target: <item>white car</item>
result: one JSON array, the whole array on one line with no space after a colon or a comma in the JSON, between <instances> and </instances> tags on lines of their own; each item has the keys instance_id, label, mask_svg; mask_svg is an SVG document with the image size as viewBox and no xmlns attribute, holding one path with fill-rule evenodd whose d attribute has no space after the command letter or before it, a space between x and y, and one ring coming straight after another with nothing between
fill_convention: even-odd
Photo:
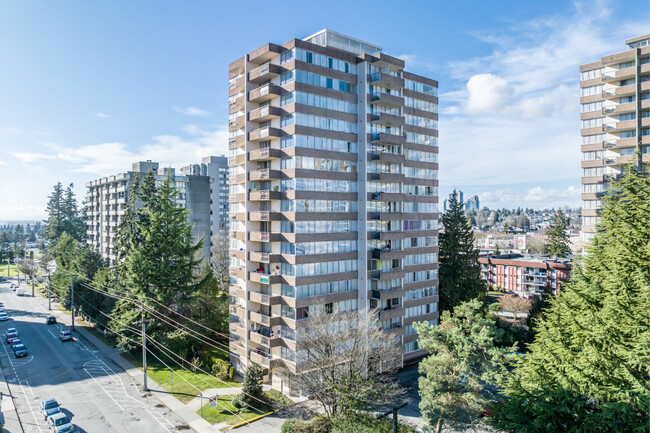
<instances>
[{"instance_id":1,"label":"white car","mask_svg":"<svg viewBox=\"0 0 650 433\"><path fill-rule=\"evenodd\" d=\"M1 312L0 313L0 321L5 321L9 320L9 317L7 313L3 311Z\"/></svg>"},{"instance_id":2,"label":"white car","mask_svg":"<svg viewBox=\"0 0 650 433\"><path fill-rule=\"evenodd\" d=\"M47 421L48 427L52 433L74 433L74 427L68 418L62 411L53 415L48 416Z\"/></svg>"},{"instance_id":3,"label":"white car","mask_svg":"<svg viewBox=\"0 0 650 433\"><path fill-rule=\"evenodd\" d=\"M19 296L24 296L25 294L25 290L23 288L19 287L16 290L16 295Z\"/></svg>"}]
</instances>

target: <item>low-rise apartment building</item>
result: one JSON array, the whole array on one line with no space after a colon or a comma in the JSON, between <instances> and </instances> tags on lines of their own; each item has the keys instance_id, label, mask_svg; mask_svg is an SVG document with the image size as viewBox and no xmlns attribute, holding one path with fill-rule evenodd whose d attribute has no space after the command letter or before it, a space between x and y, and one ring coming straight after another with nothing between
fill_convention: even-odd
<instances>
[{"instance_id":1,"label":"low-rise apartment building","mask_svg":"<svg viewBox=\"0 0 650 433\"><path fill-rule=\"evenodd\" d=\"M549 285L557 293L562 283L569 281L572 266L571 259L565 258L553 258L541 255L504 254L495 256L483 256L478 259L481 266L481 277L490 288L500 288L524 297L540 296L545 286Z\"/></svg>"}]
</instances>

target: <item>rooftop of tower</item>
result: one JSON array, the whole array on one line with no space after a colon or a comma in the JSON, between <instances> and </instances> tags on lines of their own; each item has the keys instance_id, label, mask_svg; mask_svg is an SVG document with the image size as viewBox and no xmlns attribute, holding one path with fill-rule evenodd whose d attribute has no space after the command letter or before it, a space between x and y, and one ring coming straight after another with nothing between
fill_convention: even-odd
<instances>
[{"instance_id":1,"label":"rooftop of tower","mask_svg":"<svg viewBox=\"0 0 650 433\"><path fill-rule=\"evenodd\" d=\"M359 55L366 54L375 54L381 52L382 48L376 45L370 44L348 36L326 29L324 29L302 40L315 44L339 49Z\"/></svg>"}]
</instances>

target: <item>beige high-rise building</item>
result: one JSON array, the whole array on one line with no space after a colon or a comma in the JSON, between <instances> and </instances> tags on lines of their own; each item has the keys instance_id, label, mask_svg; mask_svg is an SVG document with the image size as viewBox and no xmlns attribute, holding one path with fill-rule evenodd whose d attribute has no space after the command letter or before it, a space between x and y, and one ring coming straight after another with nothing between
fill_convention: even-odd
<instances>
[{"instance_id":1,"label":"beige high-rise building","mask_svg":"<svg viewBox=\"0 0 650 433\"><path fill-rule=\"evenodd\" d=\"M437 81L406 72L403 60L384 54L379 47L326 29L304 39L294 39L282 45L268 43L229 65L230 88L230 200L231 350L233 363L240 372L252 361L268 368L274 386L281 387L279 375L273 375L274 367L285 366L295 372L300 372L300 354L296 342L318 300L324 300L323 308L332 312L379 309L382 327L401 340L403 347L402 364L422 356L412 322L438 320L438 168Z\"/></svg>"},{"instance_id":2,"label":"beige high-rise building","mask_svg":"<svg viewBox=\"0 0 650 433\"><path fill-rule=\"evenodd\" d=\"M632 162L638 148L641 152L642 162L650 162L650 34L627 40L628 50L603 57L598 61L580 66L582 158L582 241L587 242L592 238L599 220L598 212L602 205L601 199L606 189L607 182L622 174L623 164Z\"/></svg>"}]
</instances>

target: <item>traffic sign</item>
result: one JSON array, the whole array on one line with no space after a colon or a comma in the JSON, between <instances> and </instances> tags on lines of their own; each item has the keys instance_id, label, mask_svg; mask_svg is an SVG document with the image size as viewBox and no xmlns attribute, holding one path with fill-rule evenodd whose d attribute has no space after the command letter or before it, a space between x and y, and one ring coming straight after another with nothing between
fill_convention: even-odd
<instances>
[{"instance_id":1,"label":"traffic sign","mask_svg":"<svg viewBox=\"0 0 650 433\"><path fill-rule=\"evenodd\" d=\"M215 396L216 397L209 398L209 406L211 407L216 406L217 402L217 397Z\"/></svg>"}]
</instances>

